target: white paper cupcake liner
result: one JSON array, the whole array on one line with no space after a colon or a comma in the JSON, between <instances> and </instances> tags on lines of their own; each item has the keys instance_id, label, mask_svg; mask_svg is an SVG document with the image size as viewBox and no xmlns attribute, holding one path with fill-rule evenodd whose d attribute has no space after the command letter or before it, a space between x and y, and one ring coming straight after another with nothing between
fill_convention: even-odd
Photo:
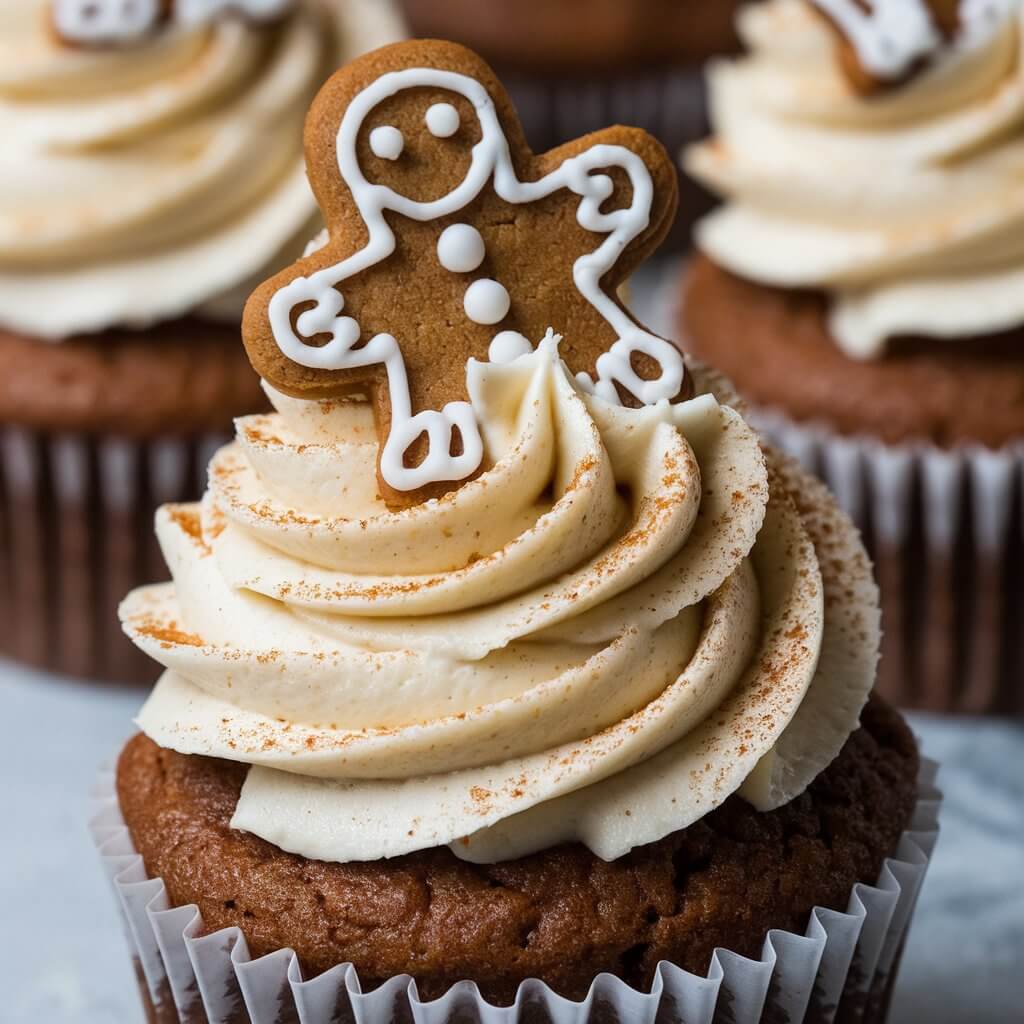
<instances>
[{"instance_id":1,"label":"white paper cupcake liner","mask_svg":"<svg viewBox=\"0 0 1024 1024\"><path fill-rule=\"evenodd\" d=\"M554 1024L674 1024L720 1024L870 1022L883 1021L902 945L937 835L941 794L934 787L936 764L922 760L918 800L911 823L874 885L854 885L846 912L815 907L804 935L778 930L768 931L759 961L722 949L716 950L704 978L662 961L649 992L639 992L612 975L600 974L581 1003L562 998L537 979L522 982L513 1005L499 1008L488 1003L471 981L458 983L439 1000L420 1001L414 979L398 975L371 992L363 992L353 965L340 965L312 979L305 979L297 956L288 948L251 960L244 935L235 927L205 935L198 907L171 908L163 880L148 877L119 811L111 774L103 776L95 794L100 807L89 828L123 913L126 934L153 1021L272 1024L384 1024L395 1021L435 1024L452 1021L492 1024L544 1021Z\"/></svg>"},{"instance_id":2,"label":"white paper cupcake liner","mask_svg":"<svg viewBox=\"0 0 1024 1024\"><path fill-rule=\"evenodd\" d=\"M804 466L821 477L859 527L874 558L882 594L884 641L879 690L899 706L966 712L1024 713L1024 583L1018 570L1024 555L1022 488L1024 484L1024 443L994 450L975 445L946 450L927 444L888 445L872 438L839 436L823 424L794 423L775 410L750 408L747 417L774 444L798 458Z\"/></svg>"},{"instance_id":3,"label":"white paper cupcake liner","mask_svg":"<svg viewBox=\"0 0 1024 1024\"><path fill-rule=\"evenodd\" d=\"M0 424L0 652L44 669L100 680L144 684L154 679L155 667L121 634L116 617L117 604L132 587L167 576L153 532L153 516L160 503L197 499L205 488L208 458L229 438L225 433L212 433L189 438L167 437L146 440L76 434L57 434Z\"/></svg>"}]
</instances>

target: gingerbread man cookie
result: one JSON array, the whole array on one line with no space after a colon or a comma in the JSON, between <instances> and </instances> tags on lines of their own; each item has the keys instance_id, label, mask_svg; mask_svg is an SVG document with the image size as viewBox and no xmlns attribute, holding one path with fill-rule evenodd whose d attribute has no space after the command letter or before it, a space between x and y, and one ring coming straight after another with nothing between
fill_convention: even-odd
<instances>
[{"instance_id":1,"label":"gingerbread man cookie","mask_svg":"<svg viewBox=\"0 0 1024 1024\"><path fill-rule=\"evenodd\" d=\"M461 46L435 41L409 41L366 54L334 75L321 90L306 121L306 152L309 178L328 227L326 243L255 290L246 307L243 332L250 359L260 374L282 393L313 399L359 393L373 396L381 442L379 473L382 494L391 506L414 504L472 476L483 461L479 429L465 396L468 359L509 360L530 350L551 329L563 336L560 353L583 387L608 401L640 404L679 399L685 390L683 359L674 345L641 327L617 300L614 290L665 237L677 207L677 182L671 160L658 142L637 128L611 127L538 156L530 152L508 96L485 62Z\"/></svg>"},{"instance_id":2,"label":"gingerbread man cookie","mask_svg":"<svg viewBox=\"0 0 1024 1024\"><path fill-rule=\"evenodd\" d=\"M811 0L812 4L823 13L839 34L839 57L844 73L857 92L870 95L906 82L952 45L980 42L999 26L1017 0Z\"/></svg>"},{"instance_id":3,"label":"gingerbread man cookie","mask_svg":"<svg viewBox=\"0 0 1024 1024\"><path fill-rule=\"evenodd\" d=\"M146 37L162 22L168 21L185 25L196 25L212 21L226 14L237 14L255 21L268 21L282 17L293 4L295 0L52 0L52 22L58 37L67 42L78 45L101 45L124 44Z\"/></svg>"}]
</instances>

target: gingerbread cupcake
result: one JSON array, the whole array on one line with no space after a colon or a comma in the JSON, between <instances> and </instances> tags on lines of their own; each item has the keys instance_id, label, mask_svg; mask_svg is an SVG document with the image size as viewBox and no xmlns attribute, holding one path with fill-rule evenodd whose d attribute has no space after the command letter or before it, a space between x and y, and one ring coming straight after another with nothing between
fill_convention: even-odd
<instances>
[{"instance_id":1,"label":"gingerbread cupcake","mask_svg":"<svg viewBox=\"0 0 1024 1024\"><path fill-rule=\"evenodd\" d=\"M492 0L484 5L473 0L402 0L404 12L414 35L456 40L480 52L501 74L521 114L529 142L539 151L612 123L636 125L649 131L673 153L708 134L703 65L709 58L738 51L739 43L732 21L740 0L560 0ZM711 206L712 196L691 179L680 178L680 214L665 244L678 250L688 247L691 223Z\"/></svg>"},{"instance_id":2,"label":"gingerbread cupcake","mask_svg":"<svg viewBox=\"0 0 1024 1024\"><path fill-rule=\"evenodd\" d=\"M665 149L639 129L612 127L539 156L528 148L508 96L484 61L458 45L424 40L386 47L353 62L325 84L306 121L308 172L328 229L308 255L255 290L245 309L244 342L276 411L238 419L235 441L215 454L202 503L165 506L156 527L174 582L135 590L120 609L127 634L165 668L117 765L116 796L94 829L126 911L150 1006L158 1019L328 1019L351 1012L497 1021L573 1011L578 1019L710 1021L728 1005L734 1021L880 1019L933 832L913 739L897 714L870 696L878 650L878 596L858 534L818 482L759 442L725 382L640 325L616 299L616 285L665 238L676 206L675 173Z\"/></svg>"},{"instance_id":3,"label":"gingerbread cupcake","mask_svg":"<svg viewBox=\"0 0 1024 1024\"><path fill-rule=\"evenodd\" d=\"M728 201L697 227L700 255L688 272L682 324L690 350L729 373L769 435L825 478L865 533L878 567L886 623L881 689L898 703L935 709L1020 712L1024 709L1024 592L1015 569L1024 553L1020 514L1024 420L1023 290L1024 258L1017 222L1024 214L1016 167L1024 156L1015 126L1024 108L1020 83L1022 26L1017 4L874 4L869 12L850 2L777 0L745 11L739 23L751 56L713 66L710 77L716 135L687 153L685 167Z\"/></svg>"},{"instance_id":4,"label":"gingerbread cupcake","mask_svg":"<svg viewBox=\"0 0 1024 1024\"><path fill-rule=\"evenodd\" d=\"M31 0L0 7L0 118L4 140L0 181L0 652L49 669L96 678L138 681L146 667L108 622L123 589L159 572L160 556L151 541L152 512L164 501L193 498L202 492L208 455L230 434L232 417L257 407L263 396L237 341L242 305L253 283L298 254L321 223L304 177L301 119L318 86L345 59L397 37L398 21L387 4L356 3L117 3Z\"/></svg>"}]
</instances>

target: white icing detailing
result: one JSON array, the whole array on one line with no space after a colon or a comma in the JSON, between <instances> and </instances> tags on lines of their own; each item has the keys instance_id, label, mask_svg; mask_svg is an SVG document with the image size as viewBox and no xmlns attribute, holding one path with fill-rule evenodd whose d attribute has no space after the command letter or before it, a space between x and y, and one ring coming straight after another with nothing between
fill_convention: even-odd
<instances>
[{"instance_id":1,"label":"white icing detailing","mask_svg":"<svg viewBox=\"0 0 1024 1024\"><path fill-rule=\"evenodd\" d=\"M439 238L437 245L438 260L443 268L453 272L462 273L474 271L479 267L485 256L485 244L478 230L469 224L454 224L445 229Z\"/></svg>"},{"instance_id":2,"label":"white icing detailing","mask_svg":"<svg viewBox=\"0 0 1024 1024\"><path fill-rule=\"evenodd\" d=\"M866 71L883 79L895 78L905 73L915 61L935 50L942 42L925 0L874 0L870 10L865 10L853 0L813 0L832 19L856 50L859 61Z\"/></svg>"},{"instance_id":3,"label":"white icing detailing","mask_svg":"<svg viewBox=\"0 0 1024 1024\"><path fill-rule=\"evenodd\" d=\"M479 82L465 75L439 69L413 68L382 75L353 98L343 117L336 140L337 166L367 227L369 238L366 247L340 262L294 280L274 294L269 305L270 325L283 355L302 366L328 370L383 365L387 370L392 418L391 433L381 454L381 477L395 490L412 490L428 482L461 479L476 471L482 459L482 441L468 402L449 403L442 412L422 412L412 418L405 364L394 336L379 333L357 350L352 349L360 335L350 318L337 318L344 304L336 286L380 262L395 250L395 236L383 214L387 209L423 223L459 212L477 197L491 179L499 197L513 204L531 203L566 187L581 197L576 219L586 230L607 236L596 250L577 258L572 271L576 287L619 336L597 363L598 383L586 382L601 398L619 403L615 381L645 405L676 397L683 383L684 363L675 346L642 330L599 285L625 247L649 225L653 193L651 177L641 157L622 146L596 145L568 160L538 181L520 181L515 172L507 143L490 96ZM474 107L481 124L481 139L473 146L470 166L464 180L445 196L429 201L416 201L366 179L357 160L355 144L360 127L375 106L406 88L443 88L465 97ZM629 177L632 199L630 207L603 213L599 209L610 193L608 175L592 173L611 167L620 167ZM414 470L403 466L402 456L408 444L425 429L431 444L427 460ZM630 367L631 354L642 350L659 364L659 377L643 380ZM451 432L457 426L463 439L463 454L450 457ZM302 341L324 333L332 335L328 344L317 348ZM301 314L292 328L292 309L311 302L315 306Z\"/></svg>"},{"instance_id":4,"label":"white icing detailing","mask_svg":"<svg viewBox=\"0 0 1024 1024\"><path fill-rule=\"evenodd\" d=\"M464 299L464 308L469 320L482 325L492 325L501 321L508 314L511 299L508 292L499 282L489 279L480 279L475 281L467 288Z\"/></svg>"},{"instance_id":5,"label":"white icing detailing","mask_svg":"<svg viewBox=\"0 0 1024 1024\"><path fill-rule=\"evenodd\" d=\"M62 38L84 43L121 43L140 38L151 32L162 18L162 0L53 0L53 16L55 28ZM293 6L295 0L174 0L170 15L174 22L189 26L204 25L230 10L257 21L277 19Z\"/></svg>"},{"instance_id":6,"label":"white icing detailing","mask_svg":"<svg viewBox=\"0 0 1024 1024\"><path fill-rule=\"evenodd\" d=\"M425 117L425 122L430 133L436 137L447 138L455 134L458 130L460 123L460 116L457 109L450 103L436 103L427 110Z\"/></svg>"},{"instance_id":7,"label":"white icing detailing","mask_svg":"<svg viewBox=\"0 0 1024 1024\"><path fill-rule=\"evenodd\" d=\"M531 342L522 334L513 330L506 330L495 335L490 344L488 354L489 362L499 364L508 364L523 355L530 354L534 350ZM549 327L545 340L554 334Z\"/></svg>"},{"instance_id":8,"label":"white icing detailing","mask_svg":"<svg viewBox=\"0 0 1024 1024\"><path fill-rule=\"evenodd\" d=\"M144 36L155 26L161 13L160 0L55 0L53 7L53 21L58 34L63 38L87 43L110 42L120 42Z\"/></svg>"},{"instance_id":9,"label":"white icing detailing","mask_svg":"<svg viewBox=\"0 0 1024 1024\"><path fill-rule=\"evenodd\" d=\"M988 42L1004 22L1020 5L1020 0L961 0L959 11L960 28L958 42L967 48L983 45Z\"/></svg>"},{"instance_id":10,"label":"white icing detailing","mask_svg":"<svg viewBox=\"0 0 1024 1024\"><path fill-rule=\"evenodd\" d=\"M175 0L174 13L176 20L184 24L192 25L210 22L226 11L234 11L254 20L272 20L285 14L293 4L294 0Z\"/></svg>"},{"instance_id":11,"label":"white icing detailing","mask_svg":"<svg viewBox=\"0 0 1024 1024\"><path fill-rule=\"evenodd\" d=\"M872 0L867 10L855 0L812 0L815 4L831 18L854 47L859 61L865 70L883 80L898 78L908 72L915 62L934 53L946 44L926 0ZM957 46L970 47L986 42L1019 0L961 0L958 12Z\"/></svg>"},{"instance_id":12,"label":"white icing detailing","mask_svg":"<svg viewBox=\"0 0 1024 1024\"><path fill-rule=\"evenodd\" d=\"M370 132L369 143L372 153L379 158L394 161L401 155L404 147L404 139L400 130L392 126L380 126Z\"/></svg>"}]
</instances>

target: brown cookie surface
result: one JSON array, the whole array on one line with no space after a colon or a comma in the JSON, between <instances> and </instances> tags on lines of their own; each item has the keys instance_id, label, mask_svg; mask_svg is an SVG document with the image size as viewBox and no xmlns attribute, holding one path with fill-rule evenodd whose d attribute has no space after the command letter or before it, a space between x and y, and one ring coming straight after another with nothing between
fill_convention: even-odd
<instances>
[{"instance_id":1,"label":"brown cookie surface","mask_svg":"<svg viewBox=\"0 0 1024 1024\"><path fill-rule=\"evenodd\" d=\"M894 339L883 358L859 362L846 357L832 338L827 325L827 299L821 294L768 287L734 276L703 256L697 256L687 271L681 329L686 349L730 378L739 392L753 403L778 410L797 421L821 421L841 433L870 435L888 443L927 441L942 447L974 443L996 448L1024 437L1024 328L984 337L948 341L939 339Z\"/></svg>"},{"instance_id":2,"label":"brown cookie surface","mask_svg":"<svg viewBox=\"0 0 1024 1024\"><path fill-rule=\"evenodd\" d=\"M668 399L683 392L682 365L671 345L645 332L619 302L614 290L667 234L678 203L674 166L660 143L638 129L610 127L536 157L529 149L504 88L481 59L456 44L421 40L388 46L352 62L326 83L309 113L305 138L310 180L329 229L327 244L263 284L251 295L244 318L245 345L259 374L293 397L322 398L369 391L374 399L382 448L381 491L390 505L412 505L468 476L469 456L434 473L429 481L404 483L397 478L418 464L421 414L448 419L448 432L429 436L431 454L456 457L470 447L474 426L463 421L453 431L446 406L465 402L467 360L496 358L490 344L501 334L523 349L535 346L550 328L563 336L559 352L571 369L603 380L608 364L597 361L628 333L629 356L607 387L630 405L655 399L645 393L660 376Z\"/></svg>"},{"instance_id":3,"label":"brown cookie surface","mask_svg":"<svg viewBox=\"0 0 1024 1024\"><path fill-rule=\"evenodd\" d=\"M232 924L242 928L254 957L285 946L295 949L309 977L347 960L355 963L364 986L373 986L398 973L412 973L424 998L436 997L460 979L475 979L488 999L508 1001L523 978L540 977L565 996L582 998L596 973L606 970L638 986L648 985L661 958L702 974L716 945L758 957L766 931L774 927L803 931L814 904L845 910L852 884L873 881L907 823L916 799L917 750L908 728L898 714L873 697L839 756L797 800L773 812L758 813L736 796L696 824L607 864L579 844L565 845L518 860L492 865L468 865L443 848L376 862L339 864L309 861L228 826L245 773L245 766L163 750L141 735L130 741L119 760L117 784L122 813L150 875L164 878L173 905L198 904L209 932Z\"/></svg>"}]
</instances>

